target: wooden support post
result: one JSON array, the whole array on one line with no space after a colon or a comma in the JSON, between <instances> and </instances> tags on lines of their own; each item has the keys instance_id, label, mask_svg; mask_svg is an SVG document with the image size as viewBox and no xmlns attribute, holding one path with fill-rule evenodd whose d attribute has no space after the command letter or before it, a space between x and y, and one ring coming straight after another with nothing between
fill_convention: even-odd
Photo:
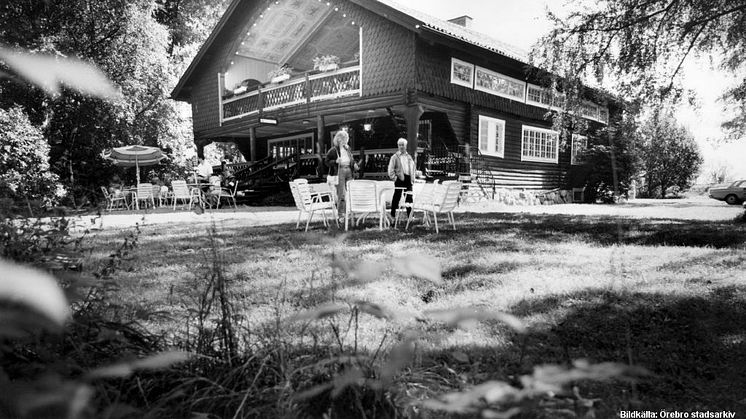
<instances>
[{"instance_id":1,"label":"wooden support post","mask_svg":"<svg viewBox=\"0 0 746 419\"><path fill-rule=\"evenodd\" d=\"M419 105L414 105L406 108L404 115L406 121L407 133L407 151L414 159L416 164L417 156L416 157L418 143L417 139L419 128L419 121L421 116L424 112L423 108Z\"/></svg>"},{"instance_id":2,"label":"wooden support post","mask_svg":"<svg viewBox=\"0 0 746 419\"><path fill-rule=\"evenodd\" d=\"M325 121L323 115L317 115L317 138L316 145L317 153L324 157L325 148L323 142L325 138Z\"/></svg>"},{"instance_id":3,"label":"wooden support post","mask_svg":"<svg viewBox=\"0 0 746 419\"><path fill-rule=\"evenodd\" d=\"M257 160L256 151L256 128L254 127L250 127L249 130L250 138L249 136L250 146L250 159L251 163L255 162Z\"/></svg>"}]
</instances>

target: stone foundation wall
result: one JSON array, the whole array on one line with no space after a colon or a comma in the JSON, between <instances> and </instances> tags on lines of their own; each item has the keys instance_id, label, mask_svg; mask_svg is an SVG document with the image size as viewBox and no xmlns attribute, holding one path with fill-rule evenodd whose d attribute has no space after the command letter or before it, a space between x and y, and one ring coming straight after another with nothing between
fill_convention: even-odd
<instances>
[{"instance_id":1,"label":"stone foundation wall","mask_svg":"<svg viewBox=\"0 0 746 419\"><path fill-rule=\"evenodd\" d=\"M534 191L510 189L495 189L494 201L508 205L548 205L572 203L572 194L570 190Z\"/></svg>"}]
</instances>

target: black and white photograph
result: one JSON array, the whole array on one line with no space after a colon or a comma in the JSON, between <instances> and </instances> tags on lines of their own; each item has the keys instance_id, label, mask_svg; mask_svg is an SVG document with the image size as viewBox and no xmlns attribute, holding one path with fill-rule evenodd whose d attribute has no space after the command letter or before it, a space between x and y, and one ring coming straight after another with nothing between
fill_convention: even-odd
<instances>
[{"instance_id":1,"label":"black and white photograph","mask_svg":"<svg viewBox=\"0 0 746 419\"><path fill-rule=\"evenodd\" d=\"M0 419L187 419L346 418L473 419L746 418L746 0L3 0L0 4Z\"/></svg>"}]
</instances>

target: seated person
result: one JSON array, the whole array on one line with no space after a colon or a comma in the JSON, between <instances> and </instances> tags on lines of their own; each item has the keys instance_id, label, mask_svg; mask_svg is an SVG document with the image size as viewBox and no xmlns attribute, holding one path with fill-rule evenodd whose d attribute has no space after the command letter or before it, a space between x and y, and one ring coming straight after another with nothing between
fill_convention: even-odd
<instances>
[{"instance_id":1,"label":"seated person","mask_svg":"<svg viewBox=\"0 0 746 419\"><path fill-rule=\"evenodd\" d=\"M206 162L206 160L200 157L198 166L196 168L197 181L201 183L205 183L209 182L209 178L213 175L212 165Z\"/></svg>"},{"instance_id":2,"label":"seated person","mask_svg":"<svg viewBox=\"0 0 746 419\"><path fill-rule=\"evenodd\" d=\"M113 195L121 195L122 193L123 185L118 175L114 175L111 179L110 181L108 191Z\"/></svg>"}]
</instances>

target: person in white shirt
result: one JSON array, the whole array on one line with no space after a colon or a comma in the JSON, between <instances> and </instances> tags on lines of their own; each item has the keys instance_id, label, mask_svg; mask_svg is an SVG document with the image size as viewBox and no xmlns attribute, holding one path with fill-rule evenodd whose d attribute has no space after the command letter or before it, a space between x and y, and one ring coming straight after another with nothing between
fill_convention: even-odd
<instances>
[{"instance_id":1,"label":"person in white shirt","mask_svg":"<svg viewBox=\"0 0 746 419\"><path fill-rule=\"evenodd\" d=\"M405 188L406 191L412 192L412 179L415 174L415 163L413 158L407 153L407 140L403 138L399 138L397 142L398 150L390 159L388 167L388 177L395 182L395 187L400 188ZM396 189L392 198L391 216L395 217L400 201L402 193L402 189ZM412 194L406 194L406 203L412 203ZM407 214L411 214L411 207L407 207Z\"/></svg>"},{"instance_id":2,"label":"person in white shirt","mask_svg":"<svg viewBox=\"0 0 746 419\"><path fill-rule=\"evenodd\" d=\"M212 166L204 159L200 157L198 165L195 170L196 170L198 181L203 182L208 182L211 175L213 175L213 171Z\"/></svg>"}]
</instances>

